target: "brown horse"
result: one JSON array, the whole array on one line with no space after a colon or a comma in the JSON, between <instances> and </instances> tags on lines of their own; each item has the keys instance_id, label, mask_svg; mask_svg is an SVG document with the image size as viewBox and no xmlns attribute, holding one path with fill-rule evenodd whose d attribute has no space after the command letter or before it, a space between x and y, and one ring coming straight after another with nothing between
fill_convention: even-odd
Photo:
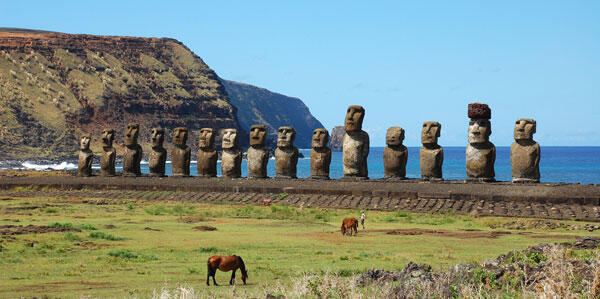
<instances>
[{"instance_id":1,"label":"brown horse","mask_svg":"<svg viewBox=\"0 0 600 299\"><path fill-rule=\"evenodd\" d=\"M345 218L342 223L341 230L342 235L345 235L347 231L349 231L351 236L353 231L356 236L357 234L358 221L356 218L352 217L353 218Z\"/></svg>"},{"instance_id":2,"label":"brown horse","mask_svg":"<svg viewBox=\"0 0 600 299\"><path fill-rule=\"evenodd\" d=\"M206 284L209 285L209 279L212 275L214 286L218 285L215 280L216 269L218 269L224 272L233 271L231 277L229 284L232 285L235 283L235 274L238 268L241 270L243 283L246 284L247 274L244 262L241 257L235 255L231 256L212 256L208 259L207 264L208 271Z\"/></svg>"}]
</instances>

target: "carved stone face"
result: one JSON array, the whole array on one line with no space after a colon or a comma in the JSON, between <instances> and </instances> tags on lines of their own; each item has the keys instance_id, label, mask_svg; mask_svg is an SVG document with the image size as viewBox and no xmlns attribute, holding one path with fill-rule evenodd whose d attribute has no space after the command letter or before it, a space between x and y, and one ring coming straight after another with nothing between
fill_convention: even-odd
<instances>
[{"instance_id":1,"label":"carved stone face","mask_svg":"<svg viewBox=\"0 0 600 299\"><path fill-rule=\"evenodd\" d=\"M386 137L386 144L390 146L394 146L401 145L405 137L405 132L403 128L399 127L391 127L387 130Z\"/></svg>"},{"instance_id":2,"label":"carved stone face","mask_svg":"<svg viewBox=\"0 0 600 299\"><path fill-rule=\"evenodd\" d=\"M533 138L533 134L536 133L536 121L532 119L518 119L515 124L514 133L514 139L517 140L532 140Z\"/></svg>"},{"instance_id":3,"label":"carved stone face","mask_svg":"<svg viewBox=\"0 0 600 299\"><path fill-rule=\"evenodd\" d=\"M213 148L214 146L215 137L214 132L212 128L203 128L200 130L199 141L199 147L204 149Z\"/></svg>"},{"instance_id":4,"label":"carved stone face","mask_svg":"<svg viewBox=\"0 0 600 299\"><path fill-rule=\"evenodd\" d=\"M83 150L89 150L90 143L91 139L91 136L89 135L83 135L80 140L80 149Z\"/></svg>"},{"instance_id":5,"label":"carved stone face","mask_svg":"<svg viewBox=\"0 0 600 299\"><path fill-rule=\"evenodd\" d=\"M250 131L250 144L251 146L258 145L264 145L266 140L267 131L267 127L263 125L252 125Z\"/></svg>"},{"instance_id":6,"label":"carved stone face","mask_svg":"<svg viewBox=\"0 0 600 299\"><path fill-rule=\"evenodd\" d=\"M421 135L422 143L425 144L437 144L441 131L441 126L442 125L437 122L433 121L427 121L429 122L425 122L424 121Z\"/></svg>"},{"instance_id":7,"label":"carved stone face","mask_svg":"<svg viewBox=\"0 0 600 299\"><path fill-rule=\"evenodd\" d=\"M139 125L134 123L129 123L131 124L128 124L125 136L125 145L133 145L137 144L137 140L139 132Z\"/></svg>"},{"instance_id":8,"label":"carved stone face","mask_svg":"<svg viewBox=\"0 0 600 299\"><path fill-rule=\"evenodd\" d=\"M104 129L102 133L102 137L101 138L103 147L112 147L114 138L114 130L112 129Z\"/></svg>"},{"instance_id":9,"label":"carved stone face","mask_svg":"<svg viewBox=\"0 0 600 299\"><path fill-rule=\"evenodd\" d=\"M278 131L277 146L283 148L288 147L292 147L294 142L296 133L294 127L285 126L284 127L280 127Z\"/></svg>"},{"instance_id":10,"label":"carved stone face","mask_svg":"<svg viewBox=\"0 0 600 299\"><path fill-rule=\"evenodd\" d=\"M175 128L173 135L173 144L177 145L184 146L186 145L188 136L188 132L187 128L181 127L177 127L179 128Z\"/></svg>"},{"instance_id":11,"label":"carved stone face","mask_svg":"<svg viewBox=\"0 0 600 299\"><path fill-rule=\"evenodd\" d=\"M153 128L151 134L151 143L153 148L158 147L162 147L164 140L164 129L160 128Z\"/></svg>"},{"instance_id":12,"label":"carved stone face","mask_svg":"<svg viewBox=\"0 0 600 299\"><path fill-rule=\"evenodd\" d=\"M491 124L488 120L484 119L473 119L469 121L468 138L469 143L474 144L488 142L490 136L492 132L491 128Z\"/></svg>"},{"instance_id":13,"label":"carved stone face","mask_svg":"<svg viewBox=\"0 0 600 299\"><path fill-rule=\"evenodd\" d=\"M364 118L365 112L364 107L356 105L352 105L348 107L346 116L345 121L345 131L349 132L358 131L362 131L362 123Z\"/></svg>"},{"instance_id":14,"label":"carved stone face","mask_svg":"<svg viewBox=\"0 0 600 299\"><path fill-rule=\"evenodd\" d=\"M312 147L315 148L322 148L326 146L328 142L329 138L329 134L327 130L323 128L319 128L314 130L312 140Z\"/></svg>"},{"instance_id":15,"label":"carved stone face","mask_svg":"<svg viewBox=\"0 0 600 299\"><path fill-rule=\"evenodd\" d=\"M222 144L222 148L225 149L237 148L238 146L238 134L237 129L224 129L223 132Z\"/></svg>"}]
</instances>

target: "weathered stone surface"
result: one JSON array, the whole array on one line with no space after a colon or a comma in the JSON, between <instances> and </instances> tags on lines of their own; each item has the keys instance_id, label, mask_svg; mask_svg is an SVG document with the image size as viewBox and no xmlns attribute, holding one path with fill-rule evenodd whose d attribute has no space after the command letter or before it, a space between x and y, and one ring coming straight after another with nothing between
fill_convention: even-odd
<instances>
[{"instance_id":1,"label":"weathered stone surface","mask_svg":"<svg viewBox=\"0 0 600 299\"><path fill-rule=\"evenodd\" d=\"M187 146L188 132L187 128L179 127L175 129L173 135L173 147L171 151L171 155L172 167L173 176L190 176L190 170L191 150L189 146Z\"/></svg>"},{"instance_id":2,"label":"weathered stone surface","mask_svg":"<svg viewBox=\"0 0 600 299\"><path fill-rule=\"evenodd\" d=\"M103 129L101 140L102 144L102 153L101 157L100 166L101 175L106 176L113 176L116 174L115 170L116 150L113 146L114 137L114 133L115 133L114 129Z\"/></svg>"},{"instance_id":3,"label":"weathered stone surface","mask_svg":"<svg viewBox=\"0 0 600 299\"><path fill-rule=\"evenodd\" d=\"M423 126L421 134L421 140L423 145L420 150L420 162L421 176L423 180L442 180L443 149L438 143L438 139L441 133L441 124L433 121L423 122Z\"/></svg>"},{"instance_id":4,"label":"weathered stone surface","mask_svg":"<svg viewBox=\"0 0 600 299\"><path fill-rule=\"evenodd\" d=\"M297 178L297 165L299 153L298 149L294 145L294 141L296 133L293 127L285 126L278 129L277 148L275 151L275 159L276 177L281 178Z\"/></svg>"},{"instance_id":5,"label":"weathered stone surface","mask_svg":"<svg viewBox=\"0 0 600 299\"><path fill-rule=\"evenodd\" d=\"M355 105L348 106L344 128L346 132L343 139L343 163L344 179L368 179L367 159L369 152L369 137L367 133L362 130L362 123L364 118L365 112L363 107Z\"/></svg>"},{"instance_id":6,"label":"weathered stone surface","mask_svg":"<svg viewBox=\"0 0 600 299\"><path fill-rule=\"evenodd\" d=\"M93 153L89 148L91 140L91 135L83 135L80 140L80 147L78 163L78 176L92 176L92 167Z\"/></svg>"},{"instance_id":7,"label":"weathered stone surface","mask_svg":"<svg viewBox=\"0 0 600 299\"><path fill-rule=\"evenodd\" d=\"M489 137L492 133L490 121L486 118L472 118L469 123L468 134L469 144L466 149L466 160L467 180L472 181L494 181L495 173L494 166L496 155L495 146L489 141ZM486 104L475 103L469 105L470 110L475 111L469 115L488 117L489 108Z\"/></svg>"},{"instance_id":8,"label":"weathered stone surface","mask_svg":"<svg viewBox=\"0 0 600 299\"><path fill-rule=\"evenodd\" d=\"M516 121L514 132L514 137L515 141L511 146L511 173L513 178L513 182L539 182L540 178L539 166L540 154L540 147L538 143L533 140L533 135L536 131L536 121L532 119L520 119Z\"/></svg>"},{"instance_id":9,"label":"weathered stone surface","mask_svg":"<svg viewBox=\"0 0 600 299\"><path fill-rule=\"evenodd\" d=\"M267 165L269 158L269 151L266 147L265 144L268 131L267 127L263 125L252 125L250 129L250 147L247 152L248 168L248 177L253 178L267 178Z\"/></svg>"},{"instance_id":10,"label":"weathered stone surface","mask_svg":"<svg viewBox=\"0 0 600 299\"><path fill-rule=\"evenodd\" d=\"M164 129L160 128L153 128L151 134L151 143L152 147L149 156L149 168L151 176L165 176L165 169L167 157L167 150L163 147L164 137Z\"/></svg>"},{"instance_id":11,"label":"weathered stone surface","mask_svg":"<svg viewBox=\"0 0 600 299\"><path fill-rule=\"evenodd\" d=\"M332 129L328 145L331 150L334 151L341 152L343 149L343 138L346 132L345 131L344 126L337 126Z\"/></svg>"},{"instance_id":12,"label":"weathered stone surface","mask_svg":"<svg viewBox=\"0 0 600 299\"><path fill-rule=\"evenodd\" d=\"M312 140L312 147L310 155L311 161L311 178L316 179L329 179L330 166L331 160L331 150L327 147L329 136L328 132L325 128L314 129Z\"/></svg>"},{"instance_id":13,"label":"weathered stone surface","mask_svg":"<svg viewBox=\"0 0 600 299\"><path fill-rule=\"evenodd\" d=\"M202 128L200 132L199 139L199 149L197 155L197 168L198 176L203 177L217 177L217 166L218 154L214 146L215 138L215 134L213 128Z\"/></svg>"},{"instance_id":14,"label":"weathered stone surface","mask_svg":"<svg viewBox=\"0 0 600 299\"><path fill-rule=\"evenodd\" d=\"M403 128L399 127L391 127L387 130L386 137L386 143L387 145L384 149L383 154L384 174L385 178L404 179L406 176L406 166L408 155L408 149L402 144L405 137L405 132Z\"/></svg>"},{"instance_id":15,"label":"weathered stone surface","mask_svg":"<svg viewBox=\"0 0 600 299\"><path fill-rule=\"evenodd\" d=\"M239 141L238 133L236 129L224 129L223 132L222 142L222 146L223 150L221 158L221 166L222 176L226 178L237 178L241 177L241 172L242 152L238 146L238 139Z\"/></svg>"},{"instance_id":16,"label":"weathered stone surface","mask_svg":"<svg viewBox=\"0 0 600 299\"><path fill-rule=\"evenodd\" d=\"M130 123L127 127L125 134L125 145L126 149L125 153L123 157L123 176L141 176L140 163L142 158L143 152L142 147L138 143L139 125L135 123Z\"/></svg>"},{"instance_id":17,"label":"weathered stone surface","mask_svg":"<svg viewBox=\"0 0 600 299\"><path fill-rule=\"evenodd\" d=\"M472 119L487 119L487 120L491 119L491 110L487 104L481 103L472 103L468 104L468 117Z\"/></svg>"}]
</instances>

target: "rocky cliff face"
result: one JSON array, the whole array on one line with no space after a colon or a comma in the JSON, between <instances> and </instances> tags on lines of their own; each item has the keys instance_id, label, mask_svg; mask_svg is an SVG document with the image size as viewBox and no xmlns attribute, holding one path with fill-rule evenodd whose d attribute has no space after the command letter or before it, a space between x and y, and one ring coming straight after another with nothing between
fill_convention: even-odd
<instances>
[{"instance_id":1,"label":"rocky cliff face","mask_svg":"<svg viewBox=\"0 0 600 299\"><path fill-rule=\"evenodd\" d=\"M139 141L147 149L151 127L165 127L170 135L173 128L181 126L188 127L190 131L189 144L195 148L198 133L201 127L244 129L237 120L235 105L230 104L226 90L217 76L202 60L181 43L173 39L76 35L58 33L6 30L0 33L0 159L32 157L43 158L71 157L77 152L78 136L83 133L92 133L95 139L92 143L94 150L99 148L99 134L103 127L113 127L117 132L116 144L122 143L123 131L128 122L138 122L141 128ZM242 131L241 144L247 144L247 133Z\"/></svg>"},{"instance_id":2,"label":"rocky cliff face","mask_svg":"<svg viewBox=\"0 0 600 299\"><path fill-rule=\"evenodd\" d=\"M342 151L343 145L343 138L346 132L345 131L344 126L336 126L331 130L330 134L329 147L330 147L332 151Z\"/></svg>"},{"instance_id":3,"label":"rocky cliff face","mask_svg":"<svg viewBox=\"0 0 600 299\"><path fill-rule=\"evenodd\" d=\"M221 81L225 87L229 96L230 103L238 108L238 117L241 127L248 131L253 124L263 124L268 126L269 135L268 142L271 147L275 147L278 129L281 126L293 126L296 131L295 146L302 148L310 148L312 136L314 129L324 127L310 112L307 106L299 99L272 92L266 89L242 83L222 79Z\"/></svg>"}]
</instances>

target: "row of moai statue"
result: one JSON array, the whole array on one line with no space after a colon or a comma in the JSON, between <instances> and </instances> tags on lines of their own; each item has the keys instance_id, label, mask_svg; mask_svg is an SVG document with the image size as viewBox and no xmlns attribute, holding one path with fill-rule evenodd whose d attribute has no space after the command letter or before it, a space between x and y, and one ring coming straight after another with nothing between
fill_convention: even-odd
<instances>
[{"instance_id":1,"label":"row of moai statue","mask_svg":"<svg viewBox=\"0 0 600 299\"><path fill-rule=\"evenodd\" d=\"M494 181L495 146L488 140L491 133L491 111L487 104L473 103L468 106L469 125L466 158L467 180L486 182ZM344 125L346 133L343 138L343 171L345 180L368 180L367 158L369 153L369 136L362 128L365 111L362 106L353 105L348 107ZM513 182L539 182L539 169L540 147L533 139L537 123L531 119L518 119L515 125L514 135L515 141L511 147L511 162ZM441 133L441 124L434 121L423 122L421 134L420 164L422 180L442 180L443 148L437 143ZM389 127L386 136L386 146L383 153L384 175L386 179L397 180L406 179L407 149L403 144L405 133L402 127ZM294 146L295 132L294 127L279 127L275 157L276 178L296 178L298 157L298 149ZM265 145L268 127L261 125L253 125L250 131L250 147L247 152L248 166L248 178L266 178L269 150ZM311 157L311 179L329 179L329 171L331 160L331 151L327 146L329 135L328 130L320 128L313 131ZM221 171L223 177L234 178L241 177L242 150L238 147L238 133L236 129L224 129L222 138ZM210 128L204 128L200 130L197 164L198 177L215 177L218 155L214 146L215 132ZM190 176L191 149L187 146L188 132L186 128L175 128L173 136L174 147L171 154L173 176ZM126 153L123 157L123 175L128 176L141 176L140 165L142 155L142 148L137 142L139 128L138 124L129 124L125 136ZM163 146L164 130L160 128L153 128L151 136L152 151L149 156L150 176L165 176L165 167L167 152ZM101 160L101 175L115 176L115 160L116 152L112 145L115 131L106 129L102 134L103 150ZM90 176L93 153L89 150L90 136L86 135L81 138L81 149L79 157L79 175Z\"/></svg>"}]
</instances>

